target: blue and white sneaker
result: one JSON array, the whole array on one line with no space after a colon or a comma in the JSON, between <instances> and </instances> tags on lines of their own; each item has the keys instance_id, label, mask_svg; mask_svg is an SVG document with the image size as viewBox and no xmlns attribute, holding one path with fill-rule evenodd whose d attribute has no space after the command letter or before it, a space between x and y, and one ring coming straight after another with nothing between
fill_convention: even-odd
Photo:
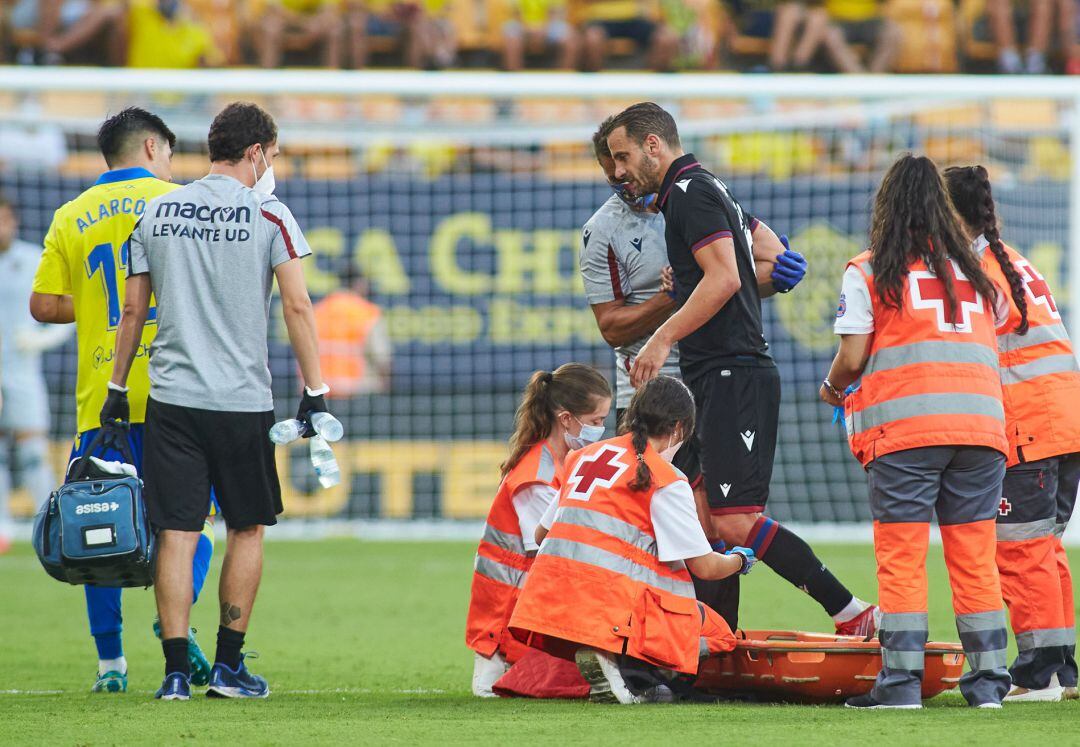
<instances>
[{"instance_id":1,"label":"blue and white sneaker","mask_svg":"<svg viewBox=\"0 0 1080 747\"><path fill-rule=\"evenodd\" d=\"M166 676L161 687L155 694L155 699L168 700L183 700L185 701L190 699L190 683L188 677L180 673L171 673Z\"/></svg>"},{"instance_id":2,"label":"blue and white sneaker","mask_svg":"<svg viewBox=\"0 0 1080 747\"><path fill-rule=\"evenodd\" d=\"M205 655L201 649L195 637L196 629L189 627L188 638L188 658L191 672L190 679L190 684L196 686L206 686L209 681L211 666ZM156 617L152 625L155 636L161 640L160 619Z\"/></svg>"},{"instance_id":3,"label":"blue and white sneaker","mask_svg":"<svg viewBox=\"0 0 1080 747\"><path fill-rule=\"evenodd\" d=\"M128 683L127 674L112 670L98 675L95 683L92 688L92 693L121 693L126 692Z\"/></svg>"},{"instance_id":4,"label":"blue and white sneaker","mask_svg":"<svg viewBox=\"0 0 1080 747\"><path fill-rule=\"evenodd\" d=\"M265 698L271 693L266 679L250 672L246 667L244 660L250 654L246 654L241 656L241 662L237 670L233 670L221 663L215 663L211 671L209 685L207 692L207 697L234 698Z\"/></svg>"}]
</instances>

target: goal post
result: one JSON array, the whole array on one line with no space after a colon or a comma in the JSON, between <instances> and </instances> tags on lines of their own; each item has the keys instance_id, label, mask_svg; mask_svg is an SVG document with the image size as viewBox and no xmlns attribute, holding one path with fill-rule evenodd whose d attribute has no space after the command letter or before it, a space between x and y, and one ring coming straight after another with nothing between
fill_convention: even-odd
<instances>
[{"instance_id":1,"label":"goal post","mask_svg":"<svg viewBox=\"0 0 1080 747\"><path fill-rule=\"evenodd\" d=\"M1006 241L1031 256L1056 292L1074 339L1080 339L1080 91L1072 79L986 76L851 76L604 73L368 72L223 70L177 71L61 68L0 68L0 188L19 209L22 238L40 243L55 209L90 184L104 166L95 150L94 133L106 115L133 104L159 113L178 135L173 177L186 182L206 173L205 136L214 114L229 100L256 100L277 118L283 154L278 160L278 193L296 215L316 253L304 266L315 301L341 289L349 267L359 271L387 350L364 353L365 382L359 394L329 402L345 423L346 439L337 447L343 485L318 491L300 447L278 450L288 517L358 519L469 520L483 516L496 488L519 393L531 371L578 359L613 375L613 357L600 337L576 270L581 226L611 193L591 155L590 136L602 118L637 100L655 100L675 114L686 148L726 181L747 210L786 234L811 263L808 277L794 293L764 302L767 333L783 377L782 423L770 510L778 519L832 528L869 521L864 477L816 392L836 345L831 329L844 261L865 248L872 196L883 172L901 151L927 153L943 166L979 162L990 168ZM45 355L57 464L63 461L74 425L75 346L71 342ZM298 375L275 307L269 350L280 417L290 415L299 391ZM41 498L23 497L16 506L25 516Z\"/></svg>"}]
</instances>

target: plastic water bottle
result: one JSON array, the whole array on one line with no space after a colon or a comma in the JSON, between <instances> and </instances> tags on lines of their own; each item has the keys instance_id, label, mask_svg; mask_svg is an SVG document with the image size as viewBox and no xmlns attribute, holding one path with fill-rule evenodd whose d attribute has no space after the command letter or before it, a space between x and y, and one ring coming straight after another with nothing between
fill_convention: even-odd
<instances>
[{"instance_id":1,"label":"plastic water bottle","mask_svg":"<svg viewBox=\"0 0 1080 747\"><path fill-rule=\"evenodd\" d=\"M328 442L337 442L343 437L343 426L334 416L327 412L316 412L311 414L310 419L311 424L316 433Z\"/></svg>"},{"instance_id":2,"label":"plastic water bottle","mask_svg":"<svg viewBox=\"0 0 1080 747\"><path fill-rule=\"evenodd\" d=\"M299 439L304 430L304 424L295 419L287 419L276 423L272 426L269 432L270 440L276 444L283 445L291 443L296 440Z\"/></svg>"},{"instance_id":3,"label":"plastic water bottle","mask_svg":"<svg viewBox=\"0 0 1080 747\"><path fill-rule=\"evenodd\" d=\"M331 448L324 437L320 435L315 435L310 440L310 458L320 484L324 488L330 488L340 483L340 474L338 464Z\"/></svg>"}]
</instances>

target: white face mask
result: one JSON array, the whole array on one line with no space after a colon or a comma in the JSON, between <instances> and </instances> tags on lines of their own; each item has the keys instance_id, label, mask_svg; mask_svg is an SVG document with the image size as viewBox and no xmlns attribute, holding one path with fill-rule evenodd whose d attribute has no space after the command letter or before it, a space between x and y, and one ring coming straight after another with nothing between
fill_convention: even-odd
<instances>
[{"instance_id":1,"label":"white face mask","mask_svg":"<svg viewBox=\"0 0 1080 747\"><path fill-rule=\"evenodd\" d=\"M672 463L674 457L685 441L681 440L658 452L662 458L669 463Z\"/></svg>"},{"instance_id":2,"label":"white face mask","mask_svg":"<svg viewBox=\"0 0 1080 747\"><path fill-rule=\"evenodd\" d=\"M262 159L266 168L262 176L258 177L256 166L252 161L253 173L257 178L253 186L253 190L261 194L268 196L272 195L276 187L275 177L273 171L273 167L266 162L265 153L262 153Z\"/></svg>"},{"instance_id":3,"label":"white face mask","mask_svg":"<svg viewBox=\"0 0 1080 747\"><path fill-rule=\"evenodd\" d=\"M564 435L566 442L571 449L579 449L602 440L605 432L605 427L602 425L587 425L574 418L581 426L580 432L576 437L567 431Z\"/></svg>"}]
</instances>

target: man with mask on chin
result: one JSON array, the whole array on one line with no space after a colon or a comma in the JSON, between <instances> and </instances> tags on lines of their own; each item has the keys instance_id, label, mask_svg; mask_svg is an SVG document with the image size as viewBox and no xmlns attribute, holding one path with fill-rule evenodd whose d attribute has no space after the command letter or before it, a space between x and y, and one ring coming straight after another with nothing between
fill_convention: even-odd
<instances>
[{"instance_id":1,"label":"man with mask on chin","mask_svg":"<svg viewBox=\"0 0 1080 747\"><path fill-rule=\"evenodd\" d=\"M269 429L275 421L266 341L272 284L276 276L290 340L306 385L297 418L308 424L312 413L326 410L313 311L299 259L312 253L290 210L274 196L273 159L278 155L277 128L271 116L254 104L233 103L216 117L209 131L210 174L151 202L131 235L123 313L116 336L114 369L100 418L102 424L128 421L126 382L154 292L158 330L150 351L150 381L143 465L147 510L159 538L155 585L166 674L156 698L185 701L190 695L186 637L192 589L191 564L212 484L229 532L219 589L221 617L208 695L219 697L267 697L268 682L247 670L241 651L261 576L263 528L274 524L283 507Z\"/></svg>"},{"instance_id":2,"label":"man with mask on chin","mask_svg":"<svg viewBox=\"0 0 1080 747\"><path fill-rule=\"evenodd\" d=\"M619 425L635 391L629 378L634 359L654 331L679 307L672 292L665 291L662 275L668 260L665 236L665 219L658 207L655 193L640 195L615 176L616 166L607 143L615 116L604 120L592 138L594 155L614 193L583 227L580 269L586 293L604 340L614 349L616 369L616 412ZM802 279L806 266L800 254L786 251L784 246L763 241L753 247L759 294L763 297L790 290ZM673 462L693 487L701 521L711 541L720 539L711 531L708 502L704 488L697 437L692 435L676 453ZM737 627L738 577L715 581L694 580L697 597L722 615L733 629ZM681 378L678 347L673 345L658 374Z\"/></svg>"}]
</instances>

